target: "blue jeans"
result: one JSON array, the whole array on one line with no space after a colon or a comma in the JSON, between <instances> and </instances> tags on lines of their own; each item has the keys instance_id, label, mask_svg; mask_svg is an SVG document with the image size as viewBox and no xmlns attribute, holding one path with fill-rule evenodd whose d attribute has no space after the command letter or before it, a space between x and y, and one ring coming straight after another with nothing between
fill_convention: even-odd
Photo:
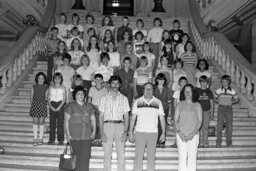
<instances>
[{"instance_id":1,"label":"blue jeans","mask_svg":"<svg viewBox=\"0 0 256 171\"><path fill-rule=\"evenodd\" d=\"M217 137L216 144L221 145L222 139L222 132L223 128L224 120L226 121L226 144L228 145L232 145L232 131L233 119L233 115L232 106L227 106L219 105L218 109L217 126Z\"/></svg>"}]
</instances>

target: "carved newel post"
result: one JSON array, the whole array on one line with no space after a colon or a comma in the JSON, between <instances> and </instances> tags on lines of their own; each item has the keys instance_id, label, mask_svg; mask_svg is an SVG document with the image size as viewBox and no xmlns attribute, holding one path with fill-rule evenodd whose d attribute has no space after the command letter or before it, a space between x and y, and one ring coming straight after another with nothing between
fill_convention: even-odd
<instances>
[{"instance_id":1,"label":"carved newel post","mask_svg":"<svg viewBox=\"0 0 256 171\"><path fill-rule=\"evenodd\" d=\"M164 0L154 0L154 9L153 7L152 12L165 12L165 9L163 7L163 3L162 5L163 1Z\"/></svg>"},{"instance_id":2,"label":"carved newel post","mask_svg":"<svg viewBox=\"0 0 256 171\"><path fill-rule=\"evenodd\" d=\"M73 9L85 9L84 5L83 4L83 0L75 0L75 2L72 8Z\"/></svg>"}]
</instances>

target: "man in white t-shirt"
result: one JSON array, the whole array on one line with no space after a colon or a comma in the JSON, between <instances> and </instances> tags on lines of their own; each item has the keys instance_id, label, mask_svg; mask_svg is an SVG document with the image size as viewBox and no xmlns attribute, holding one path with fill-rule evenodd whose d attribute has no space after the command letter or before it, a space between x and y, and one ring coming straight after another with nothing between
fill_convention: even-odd
<instances>
[{"instance_id":1,"label":"man in white t-shirt","mask_svg":"<svg viewBox=\"0 0 256 171\"><path fill-rule=\"evenodd\" d=\"M158 116L160 119L162 129L162 133L159 140L161 142L165 142L165 123L163 107L161 101L153 96L153 83L146 83L144 86L144 95L136 100L134 103L132 111L132 115L130 123L129 136L129 140L133 143L135 139L135 153L134 166L134 170L142 170L143 166L143 157L146 146L147 148L147 170L151 171L155 170L155 159L156 147L158 135ZM134 132L133 130L135 123L137 117L137 121L135 130Z\"/></svg>"}]
</instances>

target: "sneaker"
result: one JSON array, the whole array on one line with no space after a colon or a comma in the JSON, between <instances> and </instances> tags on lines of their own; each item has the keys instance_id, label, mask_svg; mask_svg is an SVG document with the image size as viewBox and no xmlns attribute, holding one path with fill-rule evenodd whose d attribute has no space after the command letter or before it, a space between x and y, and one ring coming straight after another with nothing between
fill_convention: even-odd
<instances>
[{"instance_id":1,"label":"sneaker","mask_svg":"<svg viewBox=\"0 0 256 171\"><path fill-rule=\"evenodd\" d=\"M38 141L38 145L43 145L43 139L39 139Z\"/></svg>"},{"instance_id":2,"label":"sneaker","mask_svg":"<svg viewBox=\"0 0 256 171\"><path fill-rule=\"evenodd\" d=\"M38 145L38 141L39 140L35 139L33 141L33 146L37 146Z\"/></svg>"},{"instance_id":3,"label":"sneaker","mask_svg":"<svg viewBox=\"0 0 256 171\"><path fill-rule=\"evenodd\" d=\"M46 144L51 145L55 145L55 142L53 141L48 141L48 143Z\"/></svg>"}]
</instances>

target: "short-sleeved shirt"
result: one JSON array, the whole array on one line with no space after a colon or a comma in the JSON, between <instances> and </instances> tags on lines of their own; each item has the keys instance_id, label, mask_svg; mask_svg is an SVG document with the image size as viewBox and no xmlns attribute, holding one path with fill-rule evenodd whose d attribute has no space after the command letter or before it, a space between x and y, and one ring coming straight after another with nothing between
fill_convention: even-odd
<instances>
[{"instance_id":1,"label":"short-sleeved shirt","mask_svg":"<svg viewBox=\"0 0 256 171\"><path fill-rule=\"evenodd\" d=\"M158 27L154 27L148 31L147 40L147 41L155 43L160 43L162 39L162 34L164 30L162 29L164 28Z\"/></svg>"},{"instance_id":2,"label":"short-sleeved shirt","mask_svg":"<svg viewBox=\"0 0 256 171\"><path fill-rule=\"evenodd\" d=\"M179 86L178 82L179 82L180 77L185 76L183 77L187 77L186 73L182 68L179 73L175 68L173 71L173 75L172 79L173 77L173 82L172 89L173 91L178 90L180 86Z\"/></svg>"},{"instance_id":3,"label":"short-sleeved shirt","mask_svg":"<svg viewBox=\"0 0 256 171\"><path fill-rule=\"evenodd\" d=\"M157 124L158 126L158 116L161 115L165 115L164 113L162 104L160 100L154 97L148 102L144 97L144 96L141 97L135 100L133 107L132 112L133 115L137 115L137 121L135 131L138 132L157 133L158 131Z\"/></svg>"},{"instance_id":4,"label":"short-sleeved shirt","mask_svg":"<svg viewBox=\"0 0 256 171\"><path fill-rule=\"evenodd\" d=\"M215 93L217 97L216 97L219 101L219 105L231 106L232 105L232 101L235 99L238 99L238 96L235 90L230 87L228 89L222 88L218 88L215 92Z\"/></svg>"},{"instance_id":5,"label":"short-sleeved shirt","mask_svg":"<svg viewBox=\"0 0 256 171\"><path fill-rule=\"evenodd\" d=\"M127 97L123 95L119 92L118 93L117 97L113 98L113 96L111 92L109 92L109 93L102 97L100 102L99 109L100 112L104 113L104 121L109 121L109 120L113 121L117 120L118 121L123 121L123 118L124 114L130 111L130 108Z\"/></svg>"},{"instance_id":6,"label":"short-sleeved shirt","mask_svg":"<svg viewBox=\"0 0 256 171\"><path fill-rule=\"evenodd\" d=\"M107 94L108 92L106 88L104 87L100 88L102 89L98 89L95 87L91 87L89 91L89 97L93 98L92 99L92 104L98 107L100 103L101 98Z\"/></svg>"},{"instance_id":7,"label":"short-sleeved shirt","mask_svg":"<svg viewBox=\"0 0 256 171\"><path fill-rule=\"evenodd\" d=\"M70 24L66 27L68 28L66 29L71 31L73 27L77 27L80 32L81 32L85 31L83 30L83 26L79 24L78 25Z\"/></svg>"},{"instance_id":8,"label":"short-sleeved shirt","mask_svg":"<svg viewBox=\"0 0 256 171\"><path fill-rule=\"evenodd\" d=\"M68 51L68 54L72 55L71 56L71 64L76 65L81 65L81 56L85 54L83 51L79 50L78 51L70 50L72 51Z\"/></svg>"},{"instance_id":9,"label":"short-sleeved shirt","mask_svg":"<svg viewBox=\"0 0 256 171\"><path fill-rule=\"evenodd\" d=\"M65 112L69 114L70 116L69 123L69 127L70 135L72 138L73 139L84 139L89 140L91 136L91 116L95 114L95 108L90 104L85 102L82 106L80 105L75 101L71 102L70 102L65 109Z\"/></svg>"},{"instance_id":10,"label":"short-sleeved shirt","mask_svg":"<svg viewBox=\"0 0 256 171\"><path fill-rule=\"evenodd\" d=\"M109 65L109 66L114 67L120 67L120 53L118 52L108 52L110 58Z\"/></svg>"},{"instance_id":11,"label":"short-sleeved shirt","mask_svg":"<svg viewBox=\"0 0 256 171\"><path fill-rule=\"evenodd\" d=\"M92 76L94 72L94 69L93 68L89 66L88 66L85 70L83 66L79 67L76 71L76 73L77 73L82 76L83 80L91 81L92 80Z\"/></svg>"},{"instance_id":12,"label":"short-sleeved shirt","mask_svg":"<svg viewBox=\"0 0 256 171\"><path fill-rule=\"evenodd\" d=\"M210 102L212 99L213 101L213 95L212 91L208 88L206 89L196 88L195 90L199 97L199 103L201 104L203 111L207 111L210 110L211 107Z\"/></svg>"},{"instance_id":13,"label":"short-sleeved shirt","mask_svg":"<svg viewBox=\"0 0 256 171\"><path fill-rule=\"evenodd\" d=\"M137 69L136 69L134 73L134 78L137 79L137 85L143 85L148 82L150 81L148 80L152 78L152 69L147 67L145 68L141 68L141 67Z\"/></svg>"},{"instance_id":14,"label":"short-sleeved shirt","mask_svg":"<svg viewBox=\"0 0 256 171\"><path fill-rule=\"evenodd\" d=\"M181 38L184 33L182 30L178 29L176 30L172 29L171 31L170 29L170 36L171 40L175 43L177 43L181 42Z\"/></svg>"},{"instance_id":15,"label":"short-sleeved shirt","mask_svg":"<svg viewBox=\"0 0 256 171\"><path fill-rule=\"evenodd\" d=\"M181 102L180 101L180 92L182 91L178 90L175 90L173 94L173 98L177 100L177 103Z\"/></svg>"},{"instance_id":16,"label":"short-sleeved shirt","mask_svg":"<svg viewBox=\"0 0 256 171\"><path fill-rule=\"evenodd\" d=\"M108 81L113 74L113 68L110 66L100 65L102 66L98 67L95 71L95 74L98 74L99 73L103 75L103 79L105 82Z\"/></svg>"},{"instance_id":17,"label":"short-sleeved shirt","mask_svg":"<svg viewBox=\"0 0 256 171\"><path fill-rule=\"evenodd\" d=\"M145 39L146 36L147 38L147 33L148 33L146 29L142 29L140 30L137 28L135 29L133 29L133 33L134 37L135 35L138 31L140 31L143 33Z\"/></svg>"}]
</instances>

